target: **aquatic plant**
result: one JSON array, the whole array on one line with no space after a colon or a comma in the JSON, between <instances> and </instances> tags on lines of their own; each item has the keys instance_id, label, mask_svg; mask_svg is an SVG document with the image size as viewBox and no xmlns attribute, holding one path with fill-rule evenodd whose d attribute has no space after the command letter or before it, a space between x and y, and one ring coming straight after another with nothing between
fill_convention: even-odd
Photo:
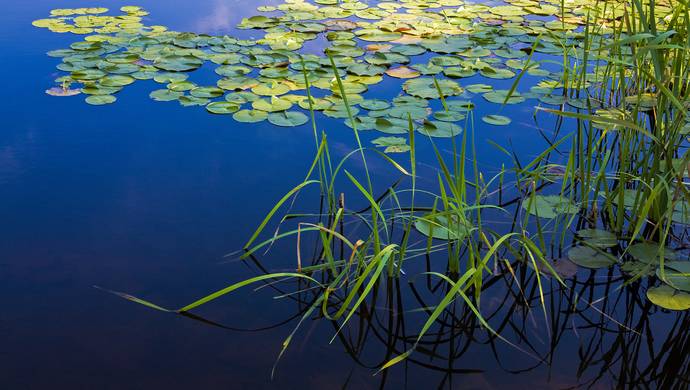
<instances>
[{"instance_id":1,"label":"aquatic plant","mask_svg":"<svg viewBox=\"0 0 690 390\"><path fill-rule=\"evenodd\" d=\"M645 294L653 304L672 310L690 309L690 274L687 260L690 195L687 190L690 156L685 150L690 129L688 90L688 3L681 1L514 1L494 7L455 0L383 2L371 5L356 1L318 0L311 2L293 0L280 5L258 7L271 15L246 17L238 27L264 30L264 38L254 41L170 31L163 27L142 25L143 9L123 6L124 16L103 16L104 9L56 10L53 18L34 21L35 26L90 36L50 55L64 58L58 68L70 73L56 81L79 85L91 105L115 102L114 94L136 80L150 79L167 86L151 93L151 99L205 107L210 113L230 115L239 122L268 122L282 127L311 123L317 152L307 175L273 206L245 246L240 258L247 259L281 240L294 239L298 247L294 272L266 273L227 287L174 311L119 292L125 298L159 310L186 313L246 285L296 279L304 282L295 293L309 288L312 295L296 328L283 343L281 356L302 323L315 316L335 323L337 336L349 326L353 317L366 315L368 304L406 275L405 270L419 258L443 260L444 268L424 271L444 286L436 302L419 309L428 315L411 339L377 368L385 369L412 356L438 321L460 307L468 312L489 337L511 344L483 313L483 295L493 277L502 276L518 287L517 301L531 287L527 305L540 307L548 333L547 285L553 284L577 300L583 294L565 283L577 273L605 269L618 274L626 287L645 279L651 283ZM509 104L533 104L535 117L558 118L552 133L541 135L550 146L529 161L508 148L496 144L515 164L489 175L479 169L475 135L480 129L473 108L484 101L495 105L497 113L483 116L481 125L509 125L512 119L501 110ZM356 148L334 162L326 134L318 131L316 113L341 120L352 129ZM419 188L416 151L421 138L434 149L437 165L436 189ZM323 203L319 212L279 215L300 192L318 184ZM375 158L387 163L402 177L380 193L370 175L366 161ZM389 102L362 96L386 77L398 80L401 94ZM188 75L210 62L216 64L215 72L222 77L215 86L197 86ZM462 79L477 75L486 81L508 79L511 87L499 90L486 83L464 85ZM298 53L308 41L326 42L323 56ZM373 140L374 148L364 147L359 133L368 129L390 134ZM316 235L317 248L308 259L303 258L301 244L307 235ZM449 162L437 147L434 138L448 138L453 151ZM349 168L351 159L361 160L364 169L359 173ZM402 163L383 153L405 153L408 158ZM365 206L361 211L346 207L345 198ZM280 226L272 235L266 230L270 222ZM529 15L553 15L547 22ZM509 229L496 222L487 218L503 218Z\"/></svg>"}]
</instances>

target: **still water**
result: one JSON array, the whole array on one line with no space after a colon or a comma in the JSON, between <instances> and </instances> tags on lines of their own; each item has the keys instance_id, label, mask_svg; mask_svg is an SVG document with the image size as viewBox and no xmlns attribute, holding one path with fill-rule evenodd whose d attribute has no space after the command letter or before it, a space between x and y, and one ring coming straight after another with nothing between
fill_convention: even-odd
<instances>
[{"instance_id":1,"label":"still water","mask_svg":"<svg viewBox=\"0 0 690 390\"><path fill-rule=\"evenodd\" d=\"M545 334L540 311L507 316L503 332L526 334L519 348L539 350L544 362L502 342L478 334L476 342L455 340L456 347L438 346L438 354L423 353L383 374L374 375L387 356L383 319L372 321L366 347L354 349L347 338L329 342L336 329L325 320L306 324L271 377L271 369L283 340L294 327L300 306L290 300L275 300L273 289L244 289L200 311L204 316L221 322L228 330L188 318L156 312L108 294L94 286L128 292L174 308L234 282L256 275L257 265L228 260L224 255L241 248L273 203L302 179L312 160L314 147L311 127L278 128L267 123L245 124L195 108L151 101L147 93L157 88L152 81L136 83L119 94L116 104L95 107L84 104L82 97L53 98L42 92L53 85L58 60L45 56L46 51L67 47L76 37L33 28L30 21L47 16L52 8L101 6L116 9L124 4L114 1L13 1L5 3L0 43L4 53L0 68L4 75L0 140L0 292L3 309L0 313L0 383L6 389L239 388L568 388L579 387L608 388L642 379L651 387L681 383L687 372L687 315L657 312L652 323L643 314L635 325L645 334L635 337L612 318L597 311L565 317L567 303L552 300L550 326L558 337ZM137 3L150 12L146 24L162 24L174 30L252 38L252 31L236 31L233 27L244 17L254 15L256 6L278 2L266 0L141 1ZM476 135L481 167L489 172L510 161L487 141L515 147L528 159L546 146L536 132L529 105L505 109L515 119L512 127L485 127ZM341 121L318 116L319 127L327 131L333 149L341 156L353 149L353 134ZM271 271L294 268L294 245L287 243L272 247L270 261L260 264ZM419 159L431 187L435 179L435 158L429 144L421 142ZM399 83L388 80L372 88L365 97L390 99L399 92ZM622 316L635 293L620 292L606 311ZM383 190L396 174L386 163L370 166ZM608 287L601 272L581 291L600 295ZM304 193L297 206L306 211L318 204L317 193ZM421 316L408 324L410 335L419 327ZM477 101L477 117L491 112ZM506 297L496 296L489 305L500 306Z\"/></svg>"}]
</instances>

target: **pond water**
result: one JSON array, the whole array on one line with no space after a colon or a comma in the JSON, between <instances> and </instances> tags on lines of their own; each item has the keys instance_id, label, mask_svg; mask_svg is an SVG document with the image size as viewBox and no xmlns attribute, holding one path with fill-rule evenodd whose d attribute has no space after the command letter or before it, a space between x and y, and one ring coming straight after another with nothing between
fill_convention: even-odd
<instances>
[{"instance_id":1,"label":"pond water","mask_svg":"<svg viewBox=\"0 0 690 390\"><path fill-rule=\"evenodd\" d=\"M645 301L638 285L621 289L614 272L581 270L571 289L592 302L590 310L568 311L572 298L553 289L547 295L548 318L537 308L528 309L502 288L484 298L495 327L516 346L468 329L478 326L470 313L458 313L461 331L424 345L421 352L383 373L375 374L382 363L403 351L389 349L391 334L415 335L425 319L417 310L437 290L421 276L411 286L406 279L398 284L406 303L377 301L376 315L351 320L353 329L329 343L337 329L327 320L305 323L271 377L271 370L283 342L305 308L295 299L276 300L273 288L242 289L195 313L225 326L155 311L122 299L94 286L130 293L167 307L176 307L228 285L264 272L294 269L295 242L278 242L265 259L245 263L224 255L241 249L274 203L301 180L311 164L315 149L311 124L282 128L266 122L241 124L224 115L209 115L204 108L152 101L147 95L159 87L151 80L135 83L118 94L116 103L96 107L84 103L82 96L57 98L44 93L61 73L54 68L60 61L44 53L66 47L79 39L70 34L57 34L31 26L31 21L46 17L56 4L46 0L8 2L0 31L6 94L3 99L0 140L0 293L4 307L0 316L0 382L8 389L69 388L403 388L609 388L617 386L687 387L690 340L684 332L690 321L685 312L661 312ZM257 31L234 29L242 19L256 14L256 6L283 3L275 0L137 1L148 13L146 25L164 25L172 30L258 39ZM478 126L475 140L479 165L485 172L495 172L512 160L491 143L509 147L528 161L549 145L538 129L550 135L555 121L549 117L534 121L532 105L507 105L501 113L512 118L511 126ZM339 158L357 147L352 132L341 120L318 115L317 127L327 132L332 152ZM419 137L420 187L435 187L437 164L431 143ZM382 159L369 165L380 193L400 175ZM387 78L365 93L366 98L392 99L400 93L400 80ZM121 2L101 0L97 2L61 1L59 7L106 7L117 11ZM318 206L318 192L303 193L294 207L306 213ZM475 98L475 117L495 113L496 107ZM209 68L194 73L196 83L214 83L217 77ZM451 143L445 138L436 145L450 159ZM491 80L495 88L509 88L513 80ZM427 270L423 258L407 272ZM355 160L348 169L356 175L364 172ZM364 143L382 135L362 131ZM487 81L478 76L463 80L463 85ZM366 207L365 199L352 199L353 206ZM506 277L497 275L493 283L504 284ZM317 41L305 50L321 50Z\"/></svg>"}]
</instances>

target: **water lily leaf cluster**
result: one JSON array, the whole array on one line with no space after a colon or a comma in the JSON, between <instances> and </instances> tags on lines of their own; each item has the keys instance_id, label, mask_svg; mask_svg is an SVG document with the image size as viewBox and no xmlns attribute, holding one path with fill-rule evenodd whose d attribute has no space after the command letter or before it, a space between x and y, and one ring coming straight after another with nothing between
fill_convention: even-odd
<instances>
[{"instance_id":1,"label":"water lily leaf cluster","mask_svg":"<svg viewBox=\"0 0 690 390\"><path fill-rule=\"evenodd\" d=\"M299 126L305 122L304 110L311 108L329 117L343 119L349 127L402 135L412 117L415 129L425 135L451 138L459 133L469 104L449 104L482 98L493 104L520 104L529 99L538 99L545 104L567 104L584 108L593 106L590 101L566 98L559 92L564 87L559 72L546 70L536 59L527 60L532 49L542 55L563 55L562 39L568 42L568 54L581 55L584 49L582 27L589 13L597 13L602 20L621 18L625 5L582 0L565 2L510 0L498 6L455 0L409 0L398 2L377 1L289 0L282 4L258 6L260 14L243 18L237 28L263 31L256 40L171 31L163 26L145 24L146 11L138 6L120 7L120 14L110 15L106 8L55 9L46 18L33 21L33 25L58 33L71 33L84 37L67 48L54 50L47 54L63 60L57 67L66 74L56 80L59 86L47 90L51 96L69 96L82 92L89 104L108 104L116 101L115 95L127 86L141 80L151 80L162 85L151 92L151 98L158 101L176 101L185 106L203 106L212 114L231 114L233 119L244 122L268 121L279 126ZM401 95L390 105L374 103L364 95L386 78L399 81ZM527 74L535 78L529 90L513 91L492 88L490 80L513 79L529 63ZM190 73L211 66L219 77L215 85L199 85L187 80ZM650 109L656 105L656 96L646 93L625 97L625 104ZM655 6L660 27L672 10L671 4L660 0ZM321 55L301 53L301 49L310 41L326 43ZM330 55L343 82L349 110L333 77ZM510 117L495 114L483 117L487 124L502 125L510 123ZM600 45L604 47L613 30L605 27L591 33L603 36ZM463 79L476 76L487 82L464 85ZM305 101L307 87L315 89L313 105ZM618 111L602 110L600 114L607 117L619 115ZM440 98L447 100L447 109L437 109ZM593 72L584 85L600 81ZM595 55L606 57L606 49L600 49ZM353 122L348 119L348 110L356 116ZM388 145L389 151L400 151Z\"/></svg>"}]
</instances>

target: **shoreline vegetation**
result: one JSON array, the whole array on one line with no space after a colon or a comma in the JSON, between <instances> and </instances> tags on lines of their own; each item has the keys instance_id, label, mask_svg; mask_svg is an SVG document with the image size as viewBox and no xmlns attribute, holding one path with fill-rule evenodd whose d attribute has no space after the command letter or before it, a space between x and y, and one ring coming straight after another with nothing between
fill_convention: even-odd
<instances>
[{"instance_id":1,"label":"shoreline vegetation","mask_svg":"<svg viewBox=\"0 0 690 390\"><path fill-rule=\"evenodd\" d=\"M151 93L152 99L206 107L209 112L252 123L266 120L277 126L310 125L316 152L307 174L271 208L241 251L228 256L254 261L279 241L291 240L297 247L294 271L263 274L231 285L175 310L121 292L114 294L155 309L187 315L192 311L244 286L275 284L289 286L279 298L300 300L300 318L280 348L280 359L306 320L332 321L335 339L371 321L382 299L390 313L426 315L414 329L398 330L389 316L387 357L373 370L379 372L429 350L433 338L445 338L465 325L494 342L505 343L542 363L552 358L533 349L525 336L516 341L504 337L506 323L496 313L530 312L554 341L565 332L566 317L591 313L619 326L624 342L644 348L635 338L648 327L632 323L659 310L685 311L690 309L690 272L688 226L690 219L689 91L690 11L687 1L511 1L491 7L457 0L382 2L370 5L356 1L317 0L313 2L293 0L277 6L261 6L262 15L245 18L238 28L264 30L264 37L255 41L170 31L164 27L143 25L147 12L138 7L122 7L123 16L106 16L106 9L53 10L49 19L36 20L34 26L85 35L84 40L48 54L63 59L58 68L66 73L48 93L61 96L87 94L87 104L112 104L119 89L142 79L167 85ZM480 170L474 139L483 126L509 126L512 120L502 109L512 104L533 106L534 116L554 118L555 128L546 138L550 146L530 159L505 146L493 144L514 163L491 175ZM319 129L319 115L342 119L353 133L354 148L338 161L329 148L328 134ZM420 187L416 151L421 142L432 145L437 165L436 188ZM417 307L401 309L402 281L413 287L421 279L434 286L435 302L416 299ZM362 97L385 77L400 79L400 95L391 101ZM372 159L383 161L400 174L392 183L376 183L367 166ZM211 63L221 78L215 86L200 86L188 80L190 73ZM322 203L307 213L291 212L296 198L302 191L318 191ZM485 310L485 291L501 289L504 303L495 311ZM326 42L324 56L298 53L311 40ZM494 105L496 113L477 118L474 104ZM369 146L362 142L360 132L385 132ZM607 301L615 308L620 299L630 300L623 318L618 308L608 312ZM347 207L345 200L355 199L367 205L359 211ZM510 80L509 89L493 89L492 80ZM318 243L310 256L300 243L305 241ZM466 83L462 79L480 75L486 83ZM450 159L439 150L439 142L453 150ZM352 159L364 165L360 173L350 168ZM683 334L671 332L668 341Z\"/></svg>"}]
</instances>

